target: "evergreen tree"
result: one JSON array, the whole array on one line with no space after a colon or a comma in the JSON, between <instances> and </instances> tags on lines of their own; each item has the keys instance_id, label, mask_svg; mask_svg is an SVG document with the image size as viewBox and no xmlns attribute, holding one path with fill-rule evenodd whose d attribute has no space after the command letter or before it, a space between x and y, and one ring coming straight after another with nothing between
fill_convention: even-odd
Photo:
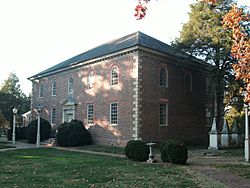
<instances>
[{"instance_id":1,"label":"evergreen tree","mask_svg":"<svg viewBox=\"0 0 250 188\"><path fill-rule=\"evenodd\" d=\"M21 89L20 88L19 80L16 74L12 72L11 72L8 78L7 78L2 85L0 92L1 90L2 92L11 94L18 98L25 97L25 96Z\"/></svg>"},{"instance_id":2,"label":"evergreen tree","mask_svg":"<svg viewBox=\"0 0 250 188\"><path fill-rule=\"evenodd\" d=\"M30 110L30 97L27 97L22 91L20 87L19 80L15 73L10 73L10 74L7 80L5 80L0 91L0 110L6 119L10 124L12 126L13 115L12 111L15 106L18 110L18 114L21 114L26 112Z\"/></svg>"},{"instance_id":3,"label":"evergreen tree","mask_svg":"<svg viewBox=\"0 0 250 188\"><path fill-rule=\"evenodd\" d=\"M5 116L3 115L1 109L0 112L0 136L4 133L7 123Z\"/></svg>"}]
</instances>

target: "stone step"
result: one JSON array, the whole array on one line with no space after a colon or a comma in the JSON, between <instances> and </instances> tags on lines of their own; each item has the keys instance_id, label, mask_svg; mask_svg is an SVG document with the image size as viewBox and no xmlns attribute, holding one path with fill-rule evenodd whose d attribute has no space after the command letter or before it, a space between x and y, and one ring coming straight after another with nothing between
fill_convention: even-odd
<instances>
[{"instance_id":1,"label":"stone step","mask_svg":"<svg viewBox=\"0 0 250 188\"><path fill-rule=\"evenodd\" d=\"M54 146L56 146L56 139L54 138L48 138L50 139L43 140L41 143L41 145Z\"/></svg>"}]
</instances>

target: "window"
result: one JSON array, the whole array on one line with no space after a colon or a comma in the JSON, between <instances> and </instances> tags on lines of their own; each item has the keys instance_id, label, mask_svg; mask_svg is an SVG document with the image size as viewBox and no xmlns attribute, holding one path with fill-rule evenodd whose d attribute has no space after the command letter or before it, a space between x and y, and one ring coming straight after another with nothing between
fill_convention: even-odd
<instances>
[{"instance_id":1,"label":"window","mask_svg":"<svg viewBox=\"0 0 250 188\"><path fill-rule=\"evenodd\" d=\"M94 114L93 104L88 104L87 107L87 120L88 124L93 124L93 120Z\"/></svg>"},{"instance_id":2,"label":"window","mask_svg":"<svg viewBox=\"0 0 250 188\"><path fill-rule=\"evenodd\" d=\"M43 85L40 84L39 89L39 98L42 98L43 96L44 89Z\"/></svg>"},{"instance_id":3,"label":"window","mask_svg":"<svg viewBox=\"0 0 250 188\"><path fill-rule=\"evenodd\" d=\"M167 126L168 124L168 104L164 103L161 103L160 106L160 126Z\"/></svg>"},{"instance_id":4,"label":"window","mask_svg":"<svg viewBox=\"0 0 250 188\"><path fill-rule=\"evenodd\" d=\"M53 81L52 84L52 96L56 96L57 92L57 85L56 81Z\"/></svg>"},{"instance_id":5,"label":"window","mask_svg":"<svg viewBox=\"0 0 250 188\"><path fill-rule=\"evenodd\" d=\"M211 126L212 122L211 115L211 109L210 111L209 107L206 107L205 111L206 109L206 124L207 126Z\"/></svg>"},{"instance_id":6,"label":"window","mask_svg":"<svg viewBox=\"0 0 250 188\"><path fill-rule=\"evenodd\" d=\"M110 103L110 124L113 125L117 125L118 123L118 103L114 102Z\"/></svg>"},{"instance_id":7,"label":"window","mask_svg":"<svg viewBox=\"0 0 250 188\"><path fill-rule=\"evenodd\" d=\"M185 77L185 90L189 92L192 92L192 77L190 73L187 73Z\"/></svg>"},{"instance_id":8,"label":"window","mask_svg":"<svg viewBox=\"0 0 250 188\"><path fill-rule=\"evenodd\" d=\"M211 82L210 78L206 78L206 95L211 95Z\"/></svg>"},{"instance_id":9,"label":"window","mask_svg":"<svg viewBox=\"0 0 250 188\"><path fill-rule=\"evenodd\" d=\"M70 78L69 82L68 80L68 93L73 93L73 87L74 81L73 83L73 78Z\"/></svg>"},{"instance_id":10,"label":"window","mask_svg":"<svg viewBox=\"0 0 250 188\"><path fill-rule=\"evenodd\" d=\"M55 124L56 122L56 109L51 109L51 124Z\"/></svg>"},{"instance_id":11,"label":"window","mask_svg":"<svg viewBox=\"0 0 250 188\"><path fill-rule=\"evenodd\" d=\"M119 76L118 73L118 66L117 68L116 66L112 68L111 71L111 81L110 79L111 83L111 86L118 85Z\"/></svg>"},{"instance_id":12,"label":"window","mask_svg":"<svg viewBox=\"0 0 250 188\"><path fill-rule=\"evenodd\" d=\"M168 87L168 74L166 69L164 68L163 67L160 71L160 86L164 87Z\"/></svg>"},{"instance_id":13,"label":"window","mask_svg":"<svg viewBox=\"0 0 250 188\"><path fill-rule=\"evenodd\" d=\"M75 115L74 109L67 109L63 110L63 122L72 122L70 121L74 119L74 113Z\"/></svg>"},{"instance_id":14,"label":"window","mask_svg":"<svg viewBox=\"0 0 250 188\"><path fill-rule=\"evenodd\" d=\"M93 88L94 80L94 73L95 72L91 71L88 76L88 89L89 89Z\"/></svg>"}]
</instances>

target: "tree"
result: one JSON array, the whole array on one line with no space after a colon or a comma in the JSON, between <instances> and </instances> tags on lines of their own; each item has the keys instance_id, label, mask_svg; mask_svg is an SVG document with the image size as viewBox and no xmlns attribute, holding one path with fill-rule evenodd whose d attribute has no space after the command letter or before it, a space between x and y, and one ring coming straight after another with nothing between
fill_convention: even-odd
<instances>
[{"instance_id":1,"label":"tree","mask_svg":"<svg viewBox=\"0 0 250 188\"><path fill-rule=\"evenodd\" d=\"M212 6L208 4L202 2L198 2L192 5L191 6L191 13L189 13L189 21L183 25L182 31L180 33L180 37L176 40L174 45L188 53L214 65L211 69L211 73L213 78L214 87L215 109L215 116L217 120L217 127L221 127L220 126L221 119L224 114L224 110L225 106L224 101L224 92L228 89L232 89L227 85L230 85L230 81L235 79L232 73L232 68L230 65L234 60L230 54L231 45L232 43L231 32L225 29L222 24L223 17L231 8L230 4L233 0L218 0L217 6Z\"/></svg>"},{"instance_id":2,"label":"tree","mask_svg":"<svg viewBox=\"0 0 250 188\"><path fill-rule=\"evenodd\" d=\"M238 60L238 62L237 63L233 65L234 71L236 74L236 78L239 79L243 80L246 84L246 90L245 102L250 104L250 51L250 15L245 12L243 8L239 8L235 5L233 5L232 9L225 15L223 21L225 29L226 28L228 28L232 30L233 45L232 46L231 53L234 58Z\"/></svg>"},{"instance_id":3,"label":"tree","mask_svg":"<svg viewBox=\"0 0 250 188\"><path fill-rule=\"evenodd\" d=\"M2 112L2 113L6 119L10 124L12 127L12 118L13 120L12 114L13 116L12 111L15 106L18 110L18 113L21 114L26 112L30 110L30 97L28 97L24 94L20 88L19 80L15 73L11 73L10 74L7 80L4 82L0 91L0 109Z\"/></svg>"},{"instance_id":4,"label":"tree","mask_svg":"<svg viewBox=\"0 0 250 188\"><path fill-rule=\"evenodd\" d=\"M6 127L7 123L7 122L3 114L2 113L1 109L0 112L0 137L4 131L5 132Z\"/></svg>"},{"instance_id":5,"label":"tree","mask_svg":"<svg viewBox=\"0 0 250 188\"><path fill-rule=\"evenodd\" d=\"M9 93L7 93L0 91L0 109L2 112L7 121L12 125L12 109L15 107L17 107L18 101L18 99L13 95Z\"/></svg>"},{"instance_id":6,"label":"tree","mask_svg":"<svg viewBox=\"0 0 250 188\"><path fill-rule=\"evenodd\" d=\"M250 68L249 64L250 60L250 41L249 37L250 27L250 18L249 13L246 13L246 11L243 11L243 8L238 8L235 4L229 3L233 1L229 1L228 4L230 4L232 8L229 12L224 15L223 18L224 27L232 30L232 37L231 35L232 41L231 52L232 57L238 61L237 63L233 65L234 71L236 75L236 79L241 79L246 84L245 89L246 94L245 97L245 102L250 104ZM147 9L147 4L151 0L138 0L138 4L135 9L135 17L139 20L145 18ZM200 0L200 2L204 2L212 7L219 7L221 0ZM217 14L217 12L214 13Z\"/></svg>"},{"instance_id":7,"label":"tree","mask_svg":"<svg viewBox=\"0 0 250 188\"><path fill-rule=\"evenodd\" d=\"M18 98L24 97L25 96L21 89L20 88L19 80L16 74L12 72L9 75L9 77L4 82L2 85L0 92L1 90L2 92L11 94Z\"/></svg>"}]
</instances>

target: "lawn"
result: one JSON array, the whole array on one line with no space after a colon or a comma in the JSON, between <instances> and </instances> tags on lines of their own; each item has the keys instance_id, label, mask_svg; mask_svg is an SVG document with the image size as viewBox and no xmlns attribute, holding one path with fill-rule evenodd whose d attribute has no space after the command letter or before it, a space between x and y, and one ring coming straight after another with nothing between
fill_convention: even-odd
<instances>
[{"instance_id":1,"label":"lawn","mask_svg":"<svg viewBox=\"0 0 250 188\"><path fill-rule=\"evenodd\" d=\"M0 141L0 149L10 148L14 148L14 146L8 145L11 143L4 141Z\"/></svg>"},{"instance_id":2,"label":"lawn","mask_svg":"<svg viewBox=\"0 0 250 188\"><path fill-rule=\"evenodd\" d=\"M156 164L139 163L131 161L127 159L118 158L103 156L93 155L75 152L63 151L52 149L39 148L39 149L20 150L1 152L0 169L0 184L2 188L16 187L20 188L39 187L117 187L195 187L201 187L202 183L198 181L194 174L190 173L181 166Z\"/></svg>"},{"instance_id":3,"label":"lawn","mask_svg":"<svg viewBox=\"0 0 250 188\"><path fill-rule=\"evenodd\" d=\"M125 151L124 147L109 146L99 145L88 145L86 146L76 147L77 149L91 151L100 152L109 153L118 154L125 155Z\"/></svg>"}]
</instances>

